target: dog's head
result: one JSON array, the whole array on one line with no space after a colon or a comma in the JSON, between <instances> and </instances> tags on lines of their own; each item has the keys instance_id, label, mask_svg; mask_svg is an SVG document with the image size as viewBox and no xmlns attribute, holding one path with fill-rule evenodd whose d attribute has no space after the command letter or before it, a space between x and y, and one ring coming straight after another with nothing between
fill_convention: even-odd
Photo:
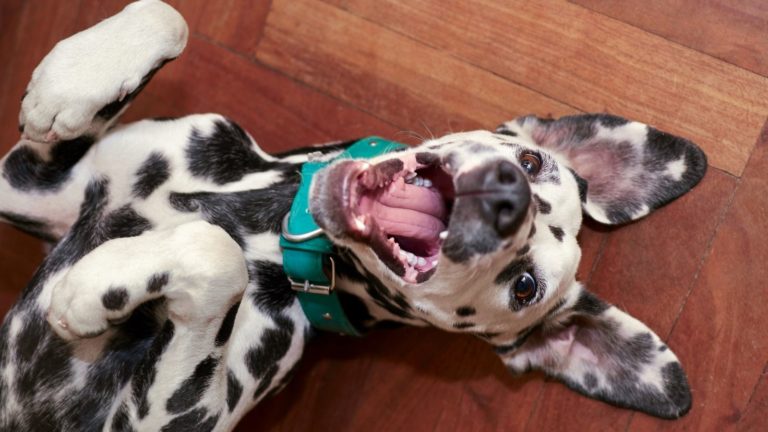
<instances>
[{"instance_id":1,"label":"dog's head","mask_svg":"<svg viewBox=\"0 0 768 432\"><path fill-rule=\"evenodd\" d=\"M495 132L481 131L453 134L427 141L415 148L366 161L344 160L333 163L314 178L309 206L317 222L337 245L347 248L361 267L380 281L377 303L393 297L413 318L450 331L470 332L489 341L511 371L520 372L537 368L561 379L569 386L584 394L663 417L679 417L691 407L688 385L677 358L648 327L585 290L575 277L581 253L576 238L584 213L603 224L619 224L637 219L689 190L704 176L707 158L694 144L642 124L607 115L579 115L550 121L527 116L501 125Z\"/></svg>"}]
</instances>

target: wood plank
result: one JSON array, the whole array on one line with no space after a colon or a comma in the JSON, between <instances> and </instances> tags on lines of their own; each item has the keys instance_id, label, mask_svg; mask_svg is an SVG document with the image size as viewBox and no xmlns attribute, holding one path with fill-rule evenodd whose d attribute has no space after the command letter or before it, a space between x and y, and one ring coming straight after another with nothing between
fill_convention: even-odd
<instances>
[{"instance_id":1,"label":"wood plank","mask_svg":"<svg viewBox=\"0 0 768 432\"><path fill-rule=\"evenodd\" d=\"M543 382L540 375L532 374L518 378L511 377L487 344L471 337L450 334L433 329L408 328L375 332L362 339L324 335L310 345L295 378L282 393L264 402L248 414L237 430L291 431L318 430L386 432L396 430L418 431L451 430L471 431L508 430L524 423Z\"/></svg>"},{"instance_id":2,"label":"wood plank","mask_svg":"<svg viewBox=\"0 0 768 432\"><path fill-rule=\"evenodd\" d=\"M706 1L684 0L672 2L661 0L647 0L643 2L619 2L607 0L568 0L570 1L676 42L762 75L768 77L768 2L760 0L710 0Z\"/></svg>"},{"instance_id":3,"label":"wood plank","mask_svg":"<svg viewBox=\"0 0 768 432\"><path fill-rule=\"evenodd\" d=\"M744 414L739 420L737 426L737 430L742 431L755 431L765 427L768 416L768 366L767 364L759 383L750 398L750 402Z\"/></svg>"},{"instance_id":4,"label":"wood plank","mask_svg":"<svg viewBox=\"0 0 768 432\"><path fill-rule=\"evenodd\" d=\"M392 138L407 138L398 134L398 129L370 115L361 112L346 104L321 94L199 37L192 36L185 52L156 76L125 116L126 121L155 116L184 115L196 112L217 112L227 116L241 124L266 151L277 151L324 142L377 134Z\"/></svg>"},{"instance_id":5,"label":"wood plank","mask_svg":"<svg viewBox=\"0 0 768 432\"><path fill-rule=\"evenodd\" d=\"M688 294L700 270L702 260L707 252L725 207L731 198L737 182L735 178L716 169L712 169L694 190L638 222L610 231L602 255L587 285L590 290L641 320L665 340L685 303ZM629 421L632 411L613 408L578 395L561 385L548 385L544 390L541 399L528 424L528 430L621 430ZM676 352L691 343L684 340L669 345ZM544 414L558 411L558 416ZM690 224L690 220L697 220L696 224Z\"/></svg>"},{"instance_id":6,"label":"wood plank","mask_svg":"<svg viewBox=\"0 0 768 432\"><path fill-rule=\"evenodd\" d=\"M768 201L764 198L768 187L768 123L738 187L731 206L714 240L711 252L669 341L685 366L693 392L693 407L690 413L681 420L671 423L636 415L631 425L631 430L724 430L733 428L743 413L768 360L768 335L765 330L765 306L768 302L768 290L765 282L768 278L768 247L764 233L768 232Z\"/></svg>"},{"instance_id":7,"label":"wood plank","mask_svg":"<svg viewBox=\"0 0 768 432\"><path fill-rule=\"evenodd\" d=\"M444 2L436 0L395 1L349 0L344 3L350 12L458 58L581 110L589 112L606 111L644 122L696 141L706 150L712 165L738 176L742 172L763 121L768 114L768 79L573 4L561 0L513 1L481 0L470 2ZM319 23L312 23L310 36L303 40L304 50L321 50L326 32L315 28ZM349 52L371 42L368 38L347 38L343 45ZM264 56L265 60L294 73L297 69L290 60ZM295 23L318 8L296 6L292 9ZM404 64L418 63L422 60L398 49L397 53ZM283 2L275 2L275 26L282 20ZM339 26L336 37L345 37L347 30ZM316 72L311 69L300 72L306 74ZM436 74L443 74L443 68L437 68Z\"/></svg>"},{"instance_id":8,"label":"wood plank","mask_svg":"<svg viewBox=\"0 0 768 432\"><path fill-rule=\"evenodd\" d=\"M243 0L221 0L204 2L200 10L200 15L206 18L199 21L196 31L227 47L247 56L253 56L258 42L261 37L263 29L271 4L270 0L253 1Z\"/></svg>"},{"instance_id":9,"label":"wood plank","mask_svg":"<svg viewBox=\"0 0 768 432\"><path fill-rule=\"evenodd\" d=\"M319 89L356 105L400 127L426 135L481 127L492 128L504 120L532 112L544 115L560 115L577 112L574 109L481 69L467 64L440 50L434 49L375 24L320 2L275 0L256 56L259 60Z\"/></svg>"}]
</instances>

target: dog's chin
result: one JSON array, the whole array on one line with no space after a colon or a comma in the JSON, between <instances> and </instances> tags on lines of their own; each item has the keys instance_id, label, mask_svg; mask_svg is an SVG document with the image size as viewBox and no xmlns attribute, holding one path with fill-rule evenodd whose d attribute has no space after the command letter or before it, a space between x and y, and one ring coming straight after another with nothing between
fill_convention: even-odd
<instances>
[{"instance_id":1,"label":"dog's chin","mask_svg":"<svg viewBox=\"0 0 768 432\"><path fill-rule=\"evenodd\" d=\"M416 157L412 154L403 154L372 165L364 161L354 160L345 161L328 169L334 170L326 175L326 196L330 197L328 204L334 208L325 213L337 216L336 226L340 227L340 237L348 238L371 249L386 267L405 282L410 284L421 283L429 279L435 271L443 242L446 236L455 193L452 177L442 169L437 158Z\"/></svg>"}]
</instances>

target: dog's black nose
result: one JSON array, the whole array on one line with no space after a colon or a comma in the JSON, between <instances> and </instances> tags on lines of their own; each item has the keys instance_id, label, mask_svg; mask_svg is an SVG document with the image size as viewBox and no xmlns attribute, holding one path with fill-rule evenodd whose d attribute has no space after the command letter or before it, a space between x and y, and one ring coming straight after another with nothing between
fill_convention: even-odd
<instances>
[{"instance_id":1,"label":"dog's black nose","mask_svg":"<svg viewBox=\"0 0 768 432\"><path fill-rule=\"evenodd\" d=\"M507 160L492 163L484 167L480 176L480 187L475 189L480 201L480 215L496 232L502 238L509 237L517 231L524 219L530 202L530 189L525 175L520 168Z\"/></svg>"}]
</instances>

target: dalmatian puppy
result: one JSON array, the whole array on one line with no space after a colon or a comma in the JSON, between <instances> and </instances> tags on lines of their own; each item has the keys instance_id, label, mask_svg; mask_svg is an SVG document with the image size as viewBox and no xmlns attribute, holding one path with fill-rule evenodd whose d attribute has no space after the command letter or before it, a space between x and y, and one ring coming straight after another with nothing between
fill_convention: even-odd
<instances>
[{"instance_id":1,"label":"dalmatian puppy","mask_svg":"<svg viewBox=\"0 0 768 432\"><path fill-rule=\"evenodd\" d=\"M21 106L21 140L0 163L0 219L55 245L0 328L0 430L147 430L180 431L231 430L248 409L286 383L312 331L283 270L279 239L282 221L298 188L300 165L309 160L332 160L347 144L308 148L273 156L264 153L237 123L214 113L116 126L116 120L157 69L181 53L188 37L186 23L176 11L158 0L144 0L129 5L121 13L57 44L35 70ZM369 160L338 159L314 176L310 194L310 211L336 248L337 289L353 324L363 332L386 320L472 334L487 341L512 373L540 369L584 395L667 419L684 415L691 406L690 390L678 359L649 327L587 291L574 277L581 254L576 238L584 214L607 225L634 221L691 189L705 174L706 157L693 143L641 124L603 113L548 120L530 116L507 122L494 131L456 133Z\"/></svg>"}]
</instances>

